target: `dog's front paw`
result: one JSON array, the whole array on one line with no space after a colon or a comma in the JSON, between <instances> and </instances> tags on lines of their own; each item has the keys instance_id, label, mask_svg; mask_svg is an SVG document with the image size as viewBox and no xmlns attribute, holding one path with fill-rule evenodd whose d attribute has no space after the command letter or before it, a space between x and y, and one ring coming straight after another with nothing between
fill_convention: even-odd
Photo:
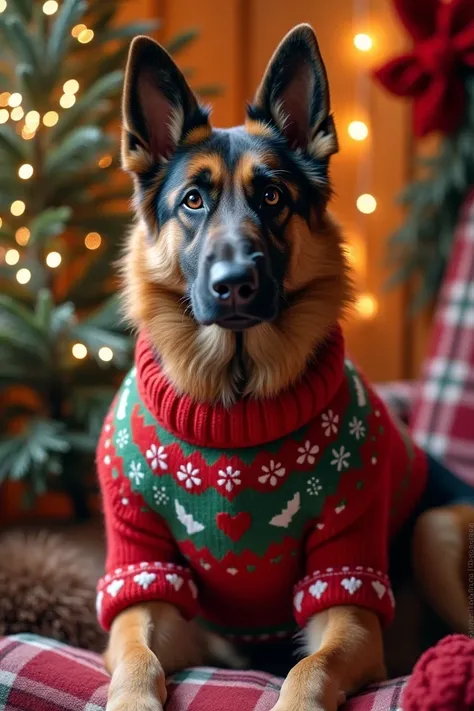
<instances>
[{"instance_id":1,"label":"dog's front paw","mask_svg":"<svg viewBox=\"0 0 474 711\"><path fill-rule=\"evenodd\" d=\"M307 658L295 666L283 683L278 701L271 711L336 711L345 703L346 697L336 681L321 668L309 668Z\"/></svg>"},{"instance_id":2,"label":"dog's front paw","mask_svg":"<svg viewBox=\"0 0 474 711\"><path fill-rule=\"evenodd\" d=\"M150 696L142 697L144 696L135 696L131 697L127 693L127 697L115 698L109 699L105 711L163 711L163 707L160 701L156 697Z\"/></svg>"}]
</instances>

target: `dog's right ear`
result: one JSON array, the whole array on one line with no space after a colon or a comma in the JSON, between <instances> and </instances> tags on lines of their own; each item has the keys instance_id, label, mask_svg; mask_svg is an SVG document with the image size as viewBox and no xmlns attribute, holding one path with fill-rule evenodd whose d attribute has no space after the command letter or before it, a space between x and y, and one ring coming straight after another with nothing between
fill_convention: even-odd
<instances>
[{"instance_id":1,"label":"dog's right ear","mask_svg":"<svg viewBox=\"0 0 474 711\"><path fill-rule=\"evenodd\" d=\"M153 40L144 36L139 36L132 41L126 70L123 99L123 128L122 161L125 169L137 174L148 172L155 165L167 162L179 143L189 131L198 126L208 126L208 111L202 108L186 81L182 73L166 50Z\"/></svg>"}]
</instances>

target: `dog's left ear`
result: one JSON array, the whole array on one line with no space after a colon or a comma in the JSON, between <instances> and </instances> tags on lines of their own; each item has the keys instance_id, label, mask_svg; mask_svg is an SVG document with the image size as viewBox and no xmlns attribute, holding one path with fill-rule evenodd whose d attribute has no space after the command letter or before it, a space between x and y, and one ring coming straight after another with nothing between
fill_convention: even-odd
<instances>
[{"instance_id":1,"label":"dog's left ear","mask_svg":"<svg viewBox=\"0 0 474 711\"><path fill-rule=\"evenodd\" d=\"M337 152L338 144L333 118L330 112L330 97L327 76L315 34L310 25L301 24L288 33L276 50L267 68L253 104L249 109L249 117L273 125L285 138L292 149L304 151L317 158L324 159Z\"/></svg>"}]
</instances>

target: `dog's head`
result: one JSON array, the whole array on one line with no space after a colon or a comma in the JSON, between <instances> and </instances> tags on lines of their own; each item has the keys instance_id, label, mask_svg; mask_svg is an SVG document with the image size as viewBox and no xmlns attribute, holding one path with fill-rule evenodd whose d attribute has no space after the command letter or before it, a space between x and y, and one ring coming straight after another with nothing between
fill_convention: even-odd
<instances>
[{"instance_id":1,"label":"dog's head","mask_svg":"<svg viewBox=\"0 0 474 711\"><path fill-rule=\"evenodd\" d=\"M149 330L166 365L166 339L175 337L178 349L178 332L164 336L158 329L185 321L188 341L207 342L203 350L219 350L232 380L247 379L246 390L263 395L264 387L248 387L251 374L237 374L231 364L239 343L244 345L239 359L247 372L258 361L275 359L275 353L263 354L266 347L275 348L278 333L291 346L292 338L299 341L293 370L301 369L319 339L337 319L349 294L339 233L325 211L330 191L328 172L329 157L337 151L337 138L331 113L327 77L313 30L304 24L294 29L281 43L270 62L243 127L221 130L211 128L208 111L200 106L179 69L165 50L149 38L139 37L132 43L124 92L123 164L134 175L136 208L139 219L125 262L128 309L134 323ZM267 393L291 382L289 375L266 387Z\"/></svg>"}]
</instances>

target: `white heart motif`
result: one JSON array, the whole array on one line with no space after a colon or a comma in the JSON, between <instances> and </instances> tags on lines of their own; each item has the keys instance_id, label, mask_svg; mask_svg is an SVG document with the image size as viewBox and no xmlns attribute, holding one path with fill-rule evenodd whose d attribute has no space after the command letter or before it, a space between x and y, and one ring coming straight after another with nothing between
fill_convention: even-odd
<instances>
[{"instance_id":1,"label":"white heart motif","mask_svg":"<svg viewBox=\"0 0 474 711\"><path fill-rule=\"evenodd\" d=\"M350 578L344 578L341 582L342 587L344 587L350 595L353 595L356 591L360 589L362 585L362 580L352 577Z\"/></svg>"},{"instance_id":2,"label":"white heart motif","mask_svg":"<svg viewBox=\"0 0 474 711\"><path fill-rule=\"evenodd\" d=\"M386 590L386 586L378 580L374 580L371 584L379 599L381 599L384 597Z\"/></svg>"},{"instance_id":3,"label":"white heart motif","mask_svg":"<svg viewBox=\"0 0 474 711\"><path fill-rule=\"evenodd\" d=\"M340 514L341 512L345 510L346 507L345 504L338 505L335 509L336 514Z\"/></svg>"},{"instance_id":4,"label":"white heart motif","mask_svg":"<svg viewBox=\"0 0 474 711\"><path fill-rule=\"evenodd\" d=\"M234 568L228 568L226 572L234 576L238 573L238 570Z\"/></svg>"},{"instance_id":5,"label":"white heart motif","mask_svg":"<svg viewBox=\"0 0 474 711\"><path fill-rule=\"evenodd\" d=\"M198 591L197 587L194 582L195 581L189 580L188 583L192 596L195 599L197 599L198 595Z\"/></svg>"},{"instance_id":6,"label":"white heart motif","mask_svg":"<svg viewBox=\"0 0 474 711\"><path fill-rule=\"evenodd\" d=\"M323 523L318 523L316 526L318 530L323 530L325 526L325 524Z\"/></svg>"},{"instance_id":7,"label":"white heart motif","mask_svg":"<svg viewBox=\"0 0 474 711\"><path fill-rule=\"evenodd\" d=\"M156 580L156 574L144 571L132 577L134 581L141 587L146 591L150 585Z\"/></svg>"},{"instance_id":8,"label":"white heart motif","mask_svg":"<svg viewBox=\"0 0 474 711\"><path fill-rule=\"evenodd\" d=\"M124 580L122 579L115 579L117 580L113 580L107 587L106 590L109 595L115 598L118 594L122 588L124 584Z\"/></svg>"},{"instance_id":9,"label":"white heart motif","mask_svg":"<svg viewBox=\"0 0 474 711\"><path fill-rule=\"evenodd\" d=\"M166 579L172 586L175 590L177 593L181 587L184 581L183 578L178 575L174 573L169 573L171 574L166 574Z\"/></svg>"},{"instance_id":10,"label":"white heart motif","mask_svg":"<svg viewBox=\"0 0 474 711\"><path fill-rule=\"evenodd\" d=\"M103 591L99 591L96 598L96 612L98 617L100 617L102 607L102 603L104 595Z\"/></svg>"},{"instance_id":11,"label":"white heart motif","mask_svg":"<svg viewBox=\"0 0 474 711\"><path fill-rule=\"evenodd\" d=\"M309 589L310 594L314 597L319 600L326 590L328 586L328 583L319 580L312 585Z\"/></svg>"},{"instance_id":12,"label":"white heart motif","mask_svg":"<svg viewBox=\"0 0 474 711\"><path fill-rule=\"evenodd\" d=\"M301 612L303 599L304 597L304 591L300 591L294 595L294 606L297 612Z\"/></svg>"}]
</instances>

